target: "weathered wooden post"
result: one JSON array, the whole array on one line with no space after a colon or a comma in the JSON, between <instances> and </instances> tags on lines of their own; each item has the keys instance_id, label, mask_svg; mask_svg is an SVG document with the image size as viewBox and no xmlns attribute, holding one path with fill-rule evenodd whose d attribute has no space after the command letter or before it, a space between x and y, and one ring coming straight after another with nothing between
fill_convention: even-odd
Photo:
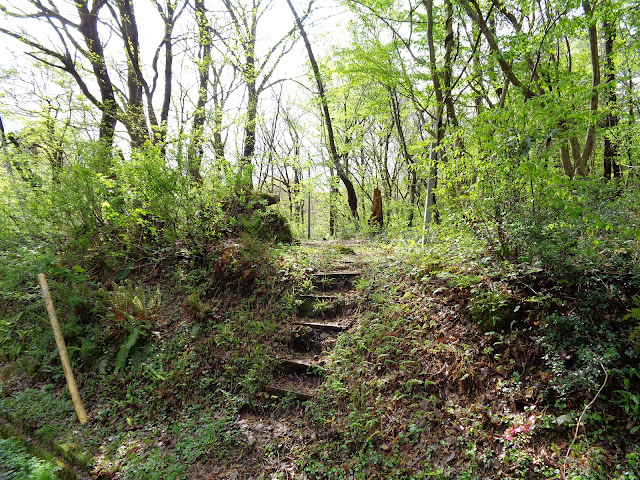
<instances>
[{"instance_id":1,"label":"weathered wooden post","mask_svg":"<svg viewBox=\"0 0 640 480\"><path fill-rule=\"evenodd\" d=\"M80 423L86 423L88 418L80 397L70 363L65 343L50 294L47 281L44 273L39 273L38 278L44 300L51 324L64 371L68 387L71 394L73 404Z\"/></svg>"}]
</instances>

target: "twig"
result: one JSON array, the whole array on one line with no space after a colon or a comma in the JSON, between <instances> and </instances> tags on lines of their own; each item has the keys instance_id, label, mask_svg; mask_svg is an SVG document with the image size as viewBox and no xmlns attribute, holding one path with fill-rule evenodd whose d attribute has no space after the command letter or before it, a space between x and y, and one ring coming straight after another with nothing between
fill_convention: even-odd
<instances>
[{"instance_id":1,"label":"twig","mask_svg":"<svg viewBox=\"0 0 640 480\"><path fill-rule=\"evenodd\" d=\"M530 289L535 295L540 295L540 293L538 292L529 285L521 280L519 279L517 279L518 283L519 283Z\"/></svg>"},{"instance_id":2,"label":"twig","mask_svg":"<svg viewBox=\"0 0 640 480\"><path fill-rule=\"evenodd\" d=\"M593 404L596 401L606 384L608 379L608 373L602 362L599 362L601 367L605 374L605 378L603 383L594 397L585 407L582 412L578 420L573 438L571 444L569 445L561 471L561 478L564 480L566 477L566 467L569 456L573 446L577 439L579 431L580 426L583 418L586 412Z\"/></svg>"}]
</instances>

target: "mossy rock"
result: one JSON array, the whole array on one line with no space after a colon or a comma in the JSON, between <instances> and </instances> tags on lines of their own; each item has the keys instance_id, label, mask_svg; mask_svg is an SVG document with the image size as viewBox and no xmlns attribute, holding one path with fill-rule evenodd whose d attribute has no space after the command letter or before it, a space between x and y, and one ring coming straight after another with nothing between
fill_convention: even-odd
<instances>
[{"instance_id":1,"label":"mossy rock","mask_svg":"<svg viewBox=\"0 0 640 480\"><path fill-rule=\"evenodd\" d=\"M277 204L280 198L269 193L240 190L231 195L226 196L221 203L221 209L226 218L227 230L231 233L237 235L247 232L252 236L261 240L283 243L293 243L293 235L286 218L282 215L275 211L269 210L269 206Z\"/></svg>"},{"instance_id":2,"label":"mossy rock","mask_svg":"<svg viewBox=\"0 0 640 480\"><path fill-rule=\"evenodd\" d=\"M262 220L255 233L260 239L267 240L272 240L279 243L289 244L293 242L293 235L290 227L285 217L276 212L268 212L261 213L261 220Z\"/></svg>"}]
</instances>

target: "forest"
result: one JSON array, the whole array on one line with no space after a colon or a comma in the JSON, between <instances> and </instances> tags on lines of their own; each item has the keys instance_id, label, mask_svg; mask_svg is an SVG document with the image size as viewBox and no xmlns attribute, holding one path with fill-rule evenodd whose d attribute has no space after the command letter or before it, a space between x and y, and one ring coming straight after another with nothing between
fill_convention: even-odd
<instances>
[{"instance_id":1,"label":"forest","mask_svg":"<svg viewBox=\"0 0 640 480\"><path fill-rule=\"evenodd\" d=\"M619 0L0 0L0 478L15 479L543 479L639 479L640 463L640 3Z\"/></svg>"}]
</instances>

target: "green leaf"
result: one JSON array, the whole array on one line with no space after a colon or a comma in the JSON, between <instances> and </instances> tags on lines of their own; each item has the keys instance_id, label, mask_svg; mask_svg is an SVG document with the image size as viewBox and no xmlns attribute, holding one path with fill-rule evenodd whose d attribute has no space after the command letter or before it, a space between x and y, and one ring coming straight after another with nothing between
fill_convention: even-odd
<instances>
[{"instance_id":1,"label":"green leaf","mask_svg":"<svg viewBox=\"0 0 640 480\"><path fill-rule=\"evenodd\" d=\"M125 365L131 349L132 349L136 342L137 342L140 331L138 328L134 328L129 335L126 340L122 345L119 350L116 358L115 367L114 373L119 373Z\"/></svg>"}]
</instances>

